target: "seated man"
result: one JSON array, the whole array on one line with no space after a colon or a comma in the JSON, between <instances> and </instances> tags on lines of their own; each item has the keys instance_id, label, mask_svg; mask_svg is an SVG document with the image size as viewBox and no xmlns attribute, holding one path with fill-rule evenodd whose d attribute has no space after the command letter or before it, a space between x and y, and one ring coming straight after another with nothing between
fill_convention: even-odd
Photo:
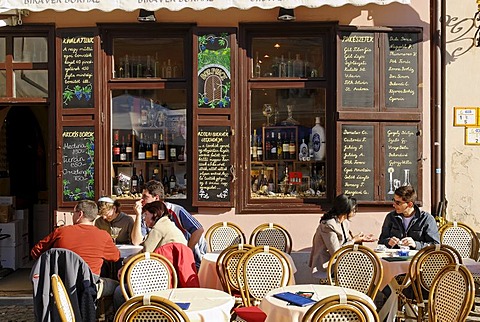
<instances>
[{"instance_id":1,"label":"seated man","mask_svg":"<svg viewBox=\"0 0 480 322\"><path fill-rule=\"evenodd\" d=\"M59 227L50 234L36 244L31 251L31 255L34 260L38 259L42 253L52 248L62 248L70 250L77 254L87 263L91 270L96 276L100 275L102 265L104 260L116 262L120 256L120 252L114 244L110 235L105 231L94 226L94 221L98 213L98 209L95 202L88 200L83 200L78 202L74 209L73 216L73 221L74 225ZM97 297L112 295L115 288L119 282L103 277L99 279L102 283Z\"/></svg>"},{"instance_id":2,"label":"seated man","mask_svg":"<svg viewBox=\"0 0 480 322\"><path fill-rule=\"evenodd\" d=\"M388 213L384 221L378 243L383 244L391 248L397 248L400 246L408 246L412 249L418 249L434 244L440 244L440 239L437 225L433 216L426 212L419 209L414 203L416 199L416 192L412 186L402 186L395 190L393 201L393 206L395 210Z\"/></svg>"},{"instance_id":3,"label":"seated man","mask_svg":"<svg viewBox=\"0 0 480 322\"><path fill-rule=\"evenodd\" d=\"M187 245L191 248L194 254L197 270L199 269L202 257L206 252L206 241L203 235L204 229L200 223L186 210L182 206L167 202L164 202L168 210L171 219L184 235L188 243ZM146 225L142 215L142 207L146 204L155 201L163 201L164 197L164 188L161 182L153 180L151 180L145 184L142 194L142 198L135 203L134 210L136 215L132 232L132 242L134 245L138 245L142 243L149 229Z\"/></svg>"}]
</instances>

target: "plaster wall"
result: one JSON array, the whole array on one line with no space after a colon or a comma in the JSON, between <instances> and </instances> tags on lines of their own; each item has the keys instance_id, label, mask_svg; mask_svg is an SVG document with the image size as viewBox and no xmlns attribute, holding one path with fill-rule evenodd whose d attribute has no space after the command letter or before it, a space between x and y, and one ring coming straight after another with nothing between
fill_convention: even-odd
<instances>
[{"instance_id":1,"label":"plaster wall","mask_svg":"<svg viewBox=\"0 0 480 322\"><path fill-rule=\"evenodd\" d=\"M480 146L470 145L465 145L465 127L454 127L454 107L480 107L480 99L478 92L480 81L480 48L473 46L473 38L476 30L473 17L477 9L474 1L460 3L447 1L447 13L446 17L447 25L446 37L447 41L446 49L447 53L446 78L446 103L445 110L446 122L445 141L446 145L445 154L446 199L448 200L447 219L466 223L476 230L480 231L480 213L478 209L478 192L480 188Z\"/></svg>"}]
</instances>

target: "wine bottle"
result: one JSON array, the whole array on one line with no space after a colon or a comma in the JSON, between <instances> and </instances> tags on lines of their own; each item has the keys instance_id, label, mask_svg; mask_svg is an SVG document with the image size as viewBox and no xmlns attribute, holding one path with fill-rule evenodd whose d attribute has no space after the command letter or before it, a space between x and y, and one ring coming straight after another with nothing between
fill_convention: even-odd
<instances>
[{"instance_id":1,"label":"wine bottle","mask_svg":"<svg viewBox=\"0 0 480 322\"><path fill-rule=\"evenodd\" d=\"M164 192L167 194L169 194L169 179L166 168L164 171L163 180L162 178L162 183L164 188Z\"/></svg>"},{"instance_id":2,"label":"wine bottle","mask_svg":"<svg viewBox=\"0 0 480 322\"><path fill-rule=\"evenodd\" d=\"M120 161L120 149L119 136L119 132L117 129L114 133L113 153L113 162L117 162Z\"/></svg>"},{"instance_id":3,"label":"wine bottle","mask_svg":"<svg viewBox=\"0 0 480 322\"><path fill-rule=\"evenodd\" d=\"M281 55L281 57L279 65L279 72L278 77L286 77L287 75L287 65L286 63L283 55Z\"/></svg>"},{"instance_id":4,"label":"wine bottle","mask_svg":"<svg viewBox=\"0 0 480 322\"><path fill-rule=\"evenodd\" d=\"M133 174L131 178L131 193L134 194L140 192L139 190L138 183L139 178L136 173L136 169L134 166L133 170Z\"/></svg>"},{"instance_id":5,"label":"wine bottle","mask_svg":"<svg viewBox=\"0 0 480 322\"><path fill-rule=\"evenodd\" d=\"M131 77L131 73L128 53L126 56L125 54L125 65L124 70L125 78L129 78Z\"/></svg>"},{"instance_id":6,"label":"wine bottle","mask_svg":"<svg viewBox=\"0 0 480 322\"><path fill-rule=\"evenodd\" d=\"M294 136L294 133L292 132L290 137L289 148L289 158L293 160L294 159L296 159L296 144Z\"/></svg>"},{"instance_id":7,"label":"wine bottle","mask_svg":"<svg viewBox=\"0 0 480 322\"><path fill-rule=\"evenodd\" d=\"M257 52L256 51L255 67L254 72L254 76L256 77L260 77L261 75L261 67L259 57L259 53Z\"/></svg>"},{"instance_id":8,"label":"wine bottle","mask_svg":"<svg viewBox=\"0 0 480 322\"><path fill-rule=\"evenodd\" d=\"M158 159L158 148L159 146L157 133L154 133L152 144L152 158L154 159Z\"/></svg>"},{"instance_id":9,"label":"wine bottle","mask_svg":"<svg viewBox=\"0 0 480 322\"><path fill-rule=\"evenodd\" d=\"M282 155L283 159L288 160L289 158L289 140L287 138L287 134L288 133L284 132L284 137L282 143Z\"/></svg>"},{"instance_id":10,"label":"wine bottle","mask_svg":"<svg viewBox=\"0 0 480 322\"><path fill-rule=\"evenodd\" d=\"M158 160L164 160L166 159L166 155L165 144L163 138L163 133L160 133L160 139L158 145Z\"/></svg>"},{"instance_id":11,"label":"wine bottle","mask_svg":"<svg viewBox=\"0 0 480 322\"><path fill-rule=\"evenodd\" d=\"M271 154L271 140L269 134L268 136L266 130L265 133L265 144L264 159L266 160L270 160L272 159Z\"/></svg>"},{"instance_id":12,"label":"wine bottle","mask_svg":"<svg viewBox=\"0 0 480 322\"><path fill-rule=\"evenodd\" d=\"M151 59L150 55L147 55L147 62L145 71L144 76L147 77L152 77L154 76L154 72L152 68Z\"/></svg>"},{"instance_id":13,"label":"wine bottle","mask_svg":"<svg viewBox=\"0 0 480 322\"><path fill-rule=\"evenodd\" d=\"M271 136L270 145L271 146L270 151L270 155L273 160L277 159L277 142L275 140L275 133L273 132L271 132Z\"/></svg>"},{"instance_id":14,"label":"wine bottle","mask_svg":"<svg viewBox=\"0 0 480 322\"><path fill-rule=\"evenodd\" d=\"M277 143L277 157L279 160L283 158L283 147L281 135L281 132L278 132Z\"/></svg>"},{"instance_id":15,"label":"wine bottle","mask_svg":"<svg viewBox=\"0 0 480 322\"><path fill-rule=\"evenodd\" d=\"M257 160L259 161L263 161L263 147L262 143L261 136L258 136L257 139Z\"/></svg>"},{"instance_id":16,"label":"wine bottle","mask_svg":"<svg viewBox=\"0 0 480 322\"><path fill-rule=\"evenodd\" d=\"M154 168L153 170L153 174L152 175L151 180L154 180L159 181L160 180L159 176L159 172L158 168Z\"/></svg>"},{"instance_id":17,"label":"wine bottle","mask_svg":"<svg viewBox=\"0 0 480 322\"><path fill-rule=\"evenodd\" d=\"M147 160L151 160L153 157L153 151L151 142L150 137L151 136L147 136L146 151L146 158Z\"/></svg>"},{"instance_id":18,"label":"wine bottle","mask_svg":"<svg viewBox=\"0 0 480 322\"><path fill-rule=\"evenodd\" d=\"M171 174L169 178L169 185L170 193L172 194L176 187L177 179L174 172L174 167L171 167Z\"/></svg>"},{"instance_id":19,"label":"wine bottle","mask_svg":"<svg viewBox=\"0 0 480 322\"><path fill-rule=\"evenodd\" d=\"M315 120L315 125L312 129L312 137L314 156L314 160L316 161L320 161L324 159L325 155L326 146L325 145L325 132L324 128L320 125L320 117L316 117Z\"/></svg>"},{"instance_id":20,"label":"wine bottle","mask_svg":"<svg viewBox=\"0 0 480 322\"><path fill-rule=\"evenodd\" d=\"M145 183L143 175L142 170L139 170L138 181L138 188L139 192L142 192L144 187L144 183Z\"/></svg>"},{"instance_id":21,"label":"wine bottle","mask_svg":"<svg viewBox=\"0 0 480 322\"><path fill-rule=\"evenodd\" d=\"M131 162L133 158L132 138L132 135L130 134L128 134L128 138L126 148L126 161Z\"/></svg>"},{"instance_id":22,"label":"wine bottle","mask_svg":"<svg viewBox=\"0 0 480 322\"><path fill-rule=\"evenodd\" d=\"M176 162L177 160L177 148L175 144L174 143L174 133L172 133L171 140L169 143L169 161L172 162Z\"/></svg>"},{"instance_id":23,"label":"wine bottle","mask_svg":"<svg viewBox=\"0 0 480 322\"><path fill-rule=\"evenodd\" d=\"M122 143L120 147L120 161L124 162L127 161L127 155L126 148L125 137L123 134L122 139Z\"/></svg>"},{"instance_id":24,"label":"wine bottle","mask_svg":"<svg viewBox=\"0 0 480 322\"><path fill-rule=\"evenodd\" d=\"M165 77L168 78L172 78L172 68L171 61L169 58L168 60L165 72Z\"/></svg>"},{"instance_id":25,"label":"wine bottle","mask_svg":"<svg viewBox=\"0 0 480 322\"><path fill-rule=\"evenodd\" d=\"M140 113L140 125L143 127L147 127L148 125L148 110L146 106L145 102L143 102L142 105Z\"/></svg>"},{"instance_id":26,"label":"wine bottle","mask_svg":"<svg viewBox=\"0 0 480 322\"><path fill-rule=\"evenodd\" d=\"M293 60L291 59L291 55L290 51L288 55L287 68L287 77L293 77Z\"/></svg>"},{"instance_id":27,"label":"wine bottle","mask_svg":"<svg viewBox=\"0 0 480 322\"><path fill-rule=\"evenodd\" d=\"M293 71L294 77L304 77L304 66L303 62L300 58L300 54L296 54L296 58L293 62Z\"/></svg>"},{"instance_id":28,"label":"wine bottle","mask_svg":"<svg viewBox=\"0 0 480 322\"><path fill-rule=\"evenodd\" d=\"M140 143L139 143L137 159L140 160L145 160L146 158L146 149L144 143L144 137L143 133L140 133Z\"/></svg>"}]
</instances>

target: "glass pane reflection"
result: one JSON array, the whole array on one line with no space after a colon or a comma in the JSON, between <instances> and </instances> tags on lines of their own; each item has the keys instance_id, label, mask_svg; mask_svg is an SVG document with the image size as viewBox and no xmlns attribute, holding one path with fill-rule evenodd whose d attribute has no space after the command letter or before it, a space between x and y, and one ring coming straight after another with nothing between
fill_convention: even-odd
<instances>
[{"instance_id":1,"label":"glass pane reflection","mask_svg":"<svg viewBox=\"0 0 480 322\"><path fill-rule=\"evenodd\" d=\"M14 37L14 62L35 62L39 63L43 62L47 62L48 44L46 37Z\"/></svg>"},{"instance_id":2,"label":"glass pane reflection","mask_svg":"<svg viewBox=\"0 0 480 322\"><path fill-rule=\"evenodd\" d=\"M15 97L39 97L44 98L48 97L48 70L15 70L14 75Z\"/></svg>"},{"instance_id":3,"label":"glass pane reflection","mask_svg":"<svg viewBox=\"0 0 480 322\"><path fill-rule=\"evenodd\" d=\"M5 62L6 54L6 39L4 38L0 38L0 62Z\"/></svg>"}]
</instances>

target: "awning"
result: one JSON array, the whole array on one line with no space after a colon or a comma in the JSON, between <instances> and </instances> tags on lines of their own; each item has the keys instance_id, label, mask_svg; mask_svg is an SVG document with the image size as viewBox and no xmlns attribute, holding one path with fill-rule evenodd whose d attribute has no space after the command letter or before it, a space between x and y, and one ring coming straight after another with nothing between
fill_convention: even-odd
<instances>
[{"instance_id":1,"label":"awning","mask_svg":"<svg viewBox=\"0 0 480 322\"><path fill-rule=\"evenodd\" d=\"M348 4L359 6L370 4L386 5L395 2L409 4L411 0L0 0L0 9L25 9L33 12L47 10L63 11L70 10L82 11L99 10L107 12L115 10L134 11L140 9L145 9L151 11L156 11L162 9L167 9L173 11L177 11L188 8L196 10L203 10L209 8L224 10L230 8L236 8L244 10L250 9L256 7L263 9L270 9L278 7L283 7L288 9L303 6L310 8L317 8L326 5L336 7L342 6Z\"/></svg>"}]
</instances>

